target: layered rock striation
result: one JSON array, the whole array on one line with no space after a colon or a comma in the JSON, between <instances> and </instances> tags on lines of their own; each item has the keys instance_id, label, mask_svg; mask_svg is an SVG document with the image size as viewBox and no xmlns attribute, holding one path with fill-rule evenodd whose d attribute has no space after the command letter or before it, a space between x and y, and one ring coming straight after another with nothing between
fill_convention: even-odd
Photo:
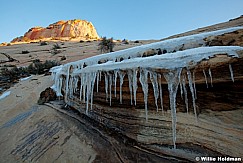
<instances>
[{"instance_id":1,"label":"layered rock striation","mask_svg":"<svg viewBox=\"0 0 243 163\"><path fill-rule=\"evenodd\" d=\"M119 135L123 135L123 142L128 145L145 150L160 156L165 155L195 161L195 157L205 156L214 157L221 156L242 157L242 133L243 125L242 121L243 105L242 100L243 84L243 37L243 26L238 27L231 28L176 38L106 54L101 55L66 64L52 69L55 84L53 87L56 91L58 96L63 96L66 103L92 119L113 130Z\"/></svg>"},{"instance_id":2,"label":"layered rock striation","mask_svg":"<svg viewBox=\"0 0 243 163\"><path fill-rule=\"evenodd\" d=\"M34 27L24 34L24 36L15 38L10 42L26 42L34 40L51 39L73 39L77 38L82 39L88 39L86 40L93 39L99 39L99 37L95 28L92 23L85 20L80 20L74 19L76 20L61 21L55 22L57 23L51 24L46 28L40 27Z\"/></svg>"}]
</instances>

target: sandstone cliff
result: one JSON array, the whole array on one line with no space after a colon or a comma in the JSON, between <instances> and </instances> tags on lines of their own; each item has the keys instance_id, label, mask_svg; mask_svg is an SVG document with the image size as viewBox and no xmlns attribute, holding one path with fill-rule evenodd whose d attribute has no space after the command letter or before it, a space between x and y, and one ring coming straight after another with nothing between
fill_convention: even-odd
<instances>
[{"instance_id":1,"label":"sandstone cliff","mask_svg":"<svg viewBox=\"0 0 243 163\"><path fill-rule=\"evenodd\" d=\"M158 155L171 155L175 157L195 161L195 156L225 156L238 157L242 156L242 130L243 126L242 121L242 79L243 74L242 67L243 49L242 26L225 32L196 35L156 43L149 45L113 53L64 65L60 74L56 84L60 88L59 92L63 91L66 102L92 119L107 127L112 129L122 137L125 144L144 149ZM238 48L232 53L227 50L220 51L223 48L230 49ZM144 55L147 52L155 49L154 54ZM207 54L199 60L195 59L203 53ZM157 48L161 48L163 54L156 52ZM204 51L197 51L202 48ZM210 53L209 49L214 49ZM188 53L185 55L180 55L184 53ZM208 55L212 52L215 54ZM181 56L177 58L173 56ZM191 58L185 59L190 56Z\"/></svg>"},{"instance_id":2,"label":"sandstone cliff","mask_svg":"<svg viewBox=\"0 0 243 163\"><path fill-rule=\"evenodd\" d=\"M98 39L99 37L97 33L95 28L92 23L85 20L80 20L74 19L76 20L61 21L55 22L57 23L51 24L46 28L40 27L34 27L24 34L24 36L18 37L14 39L11 41L12 43L17 42L28 42L32 40L51 39L76 39L74 38L83 39L88 39L86 40L93 39Z\"/></svg>"}]
</instances>

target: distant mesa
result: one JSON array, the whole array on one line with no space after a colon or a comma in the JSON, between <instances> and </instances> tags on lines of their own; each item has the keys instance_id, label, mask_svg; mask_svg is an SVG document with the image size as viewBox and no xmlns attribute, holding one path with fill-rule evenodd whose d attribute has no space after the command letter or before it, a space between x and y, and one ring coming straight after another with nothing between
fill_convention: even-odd
<instances>
[{"instance_id":1,"label":"distant mesa","mask_svg":"<svg viewBox=\"0 0 243 163\"><path fill-rule=\"evenodd\" d=\"M46 28L40 27L34 27L28 30L29 31L24 34L24 36L18 37L12 40L11 43L20 42L29 42L35 40L62 40L79 39L88 40L95 39L99 39L99 37L97 33L95 28L92 23L85 20L81 20L75 19L73 20L64 21L62 20L57 22L53 24L51 24L47 27Z\"/></svg>"}]
</instances>

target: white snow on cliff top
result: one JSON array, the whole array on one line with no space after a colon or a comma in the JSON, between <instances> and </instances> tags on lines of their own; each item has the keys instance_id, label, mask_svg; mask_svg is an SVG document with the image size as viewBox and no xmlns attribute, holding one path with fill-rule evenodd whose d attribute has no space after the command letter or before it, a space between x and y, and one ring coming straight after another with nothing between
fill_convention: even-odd
<instances>
[{"instance_id":1,"label":"white snow on cliff top","mask_svg":"<svg viewBox=\"0 0 243 163\"><path fill-rule=\"evenodd\" d=\"M243 47L235 46L215 46L213 47L202 47L180 51L173 53L169 53L161 55L157 55L149 57L143 58L137 58L121 61L123 62L116 62L110 61L106 63L102 64L97 64L81 69L77 69L73 73L73 74L77 74L91 72L96 72L97 70L102 71L109 71L119 69L119 70L123 70L137 68L152 68L169 69L184 68L182 67L192 66L196 64L204 59L207 59L217 54L227 54L231 56L232 57L238 57L237 53L234 52L238 50L243 50Z\"/></svg>"},{"instance_id":2,"label":"white snow on cliff top","mask_svg":"<svg viewBox=\"0 0 243 163\"><path fill-rule=\"evenodd\" d=\"M165 49L169 52L173 51L174 50L178 51L180 47L184 44L191 44L192 46L188 48L193 48L193 43L194 44L204 44L204 40L203 39L209 36L213 36L220 35L226 33L235 31L241 29L243 29L243 27L234 27L232 28L225 29L209 32L208 32L192 35L176 38L171 39L153 43L134 47L131 48L118 51L99 55L73 62L68 63L62 66L52 68L49 72L58 72L62 71L64 75L72 65L74 69L82 69L84 64L85 65L89 66L93 65L98 64L98 61L119 61L122 59L127 60L125 59L140 58L143 53L144 52L150 49ZM198 49L199 51L206 50L206 48L204 49ZM181 53L179 53L175 55L181 55ZM166 54L167 57L169 57L169 54ZM146 60L150 57L146 57L146 59L144 60ZM193 51L189 51L187 52L191 52ZM194 53L196 53L195 50Z\"/></svg>"}]
</instances>

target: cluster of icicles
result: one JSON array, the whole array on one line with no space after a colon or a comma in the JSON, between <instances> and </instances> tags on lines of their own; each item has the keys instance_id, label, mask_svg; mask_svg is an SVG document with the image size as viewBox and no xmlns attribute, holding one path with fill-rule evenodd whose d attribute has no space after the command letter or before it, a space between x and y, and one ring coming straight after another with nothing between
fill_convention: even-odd
<instances>
[{"instance_id":1,"label":"cluster of icicles","mask_svg":"<svg viewBox=\"0 0 243 163\"><path fill-rule=\"evenodd\" d=\"M148 119L148 109L147 105L148 101L148 81L150 78L154 92L155 104L157 108L157 112L159 110L157 101L160 101L162 109L163 111L163 96L161 80L162 76L167 80L168 87L172 120L173 142L174 148L176 148L176 98L178 87L180 87L181 97L184 93L184 99L188 113L188 102L186 84L188 82L192 97L192 101L195 117L197 118L195 101L197 97L196 92L195 77L195 73L190 71L190 67L194 66L199 62L215 55L224 53L232 57L239 57L235 51L243 49L242 47L202 47L180 51L174 53L170 53L143 58L138 58L138 53L152 48L164 48L165 45L172 48L172 46L179 47L183 39L189 41L193 41L197 43L202 43L203 38L208 37L206 36L221 34L239 29L240 28L229 28L229 29L211 32L178 38L133 48L111 53L101 55L70 63L63 66L56 67L51 70L55 83L53 87L56 91L58 96L62 96L61 91L64 86L65 93L65 101L68 101L68 97L72 99L74 92L79 91L80 97L80 101L86 103L86 114L88 114L89 109L92 109L94 88L96 83L97 93L99 87L98 85L103 74L105 81L105 85L106 99L109 99L111 106L112 96L112 86L114 86L114 96L116 97L117 78L119 77L120 82L120 103L122 103L122 86L125 75L129 76L128 77L130 94L131 98L131 105L136 105L136 96L138 79L141 84L144 95L145 111L146 122ZM161 74L155 72L156 69L167 69L168 72ZM233 72L231 65L229 67L232 81L234 81ZM187 77L181 74L183 68L187 69ZM207 87L208 88L207 73L203 70ZM212 74L209 68L208 73L212 85ZM106 60L108 61L102 64L97 63L102 60ZM117 62L122 57L124 61ZM79 80L81 84L79 88L78 87ZM62 84L65 79L65 85Z\"/></svg>"}]
</instances>

